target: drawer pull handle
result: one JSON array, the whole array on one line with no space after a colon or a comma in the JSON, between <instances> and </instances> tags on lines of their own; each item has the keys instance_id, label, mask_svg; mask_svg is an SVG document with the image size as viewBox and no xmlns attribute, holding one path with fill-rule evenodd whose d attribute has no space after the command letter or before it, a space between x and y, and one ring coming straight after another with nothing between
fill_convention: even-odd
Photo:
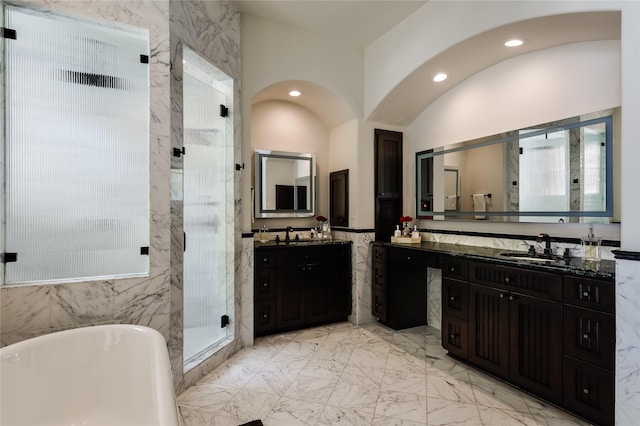
<instances>
[{"instance_id":1,"label":"drawer pull handle","mask_svg":"<svg viewBox=\"0 0 640 426\"><path fill-rule=\"evenodd\" d=\"M584 388L583 391L584 394L589 394L589 390L588 388Z\"/></svg>"},{"instance_id":2,"label":"drawer pull handle","mask_svg":"<svg viewBox=\"0 0 640 426\"><path fill-rule=\"evenodd\" d=\"M584 335L582 336L584 340L588 340L590 338L589 334L585 333L586 334L582 334Z\"/></svg>"},{"instance_id":3,"label":"drawer pull handle","mask_svg":"<svg viewBox=\"0 0 640 426\"><path fill-rule=\"evenodd\" d=\"M590 295L590 293L586 291L585 291L582 293L583 297L589 297Z\"/></svg>"}]
</instances>

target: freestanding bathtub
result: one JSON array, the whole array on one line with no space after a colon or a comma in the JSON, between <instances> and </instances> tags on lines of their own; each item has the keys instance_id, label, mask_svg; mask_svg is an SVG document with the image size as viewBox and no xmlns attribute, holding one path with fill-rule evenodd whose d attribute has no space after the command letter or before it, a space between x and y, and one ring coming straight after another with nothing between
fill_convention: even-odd
<instances>
[{"instance_id":1,"label":"freestanding bathtub","mask_svg":"<svg viewBox=\"0 0 640 426\"><path fill-rule=\"evenodd\" d=\"M131 325L102 325L58 332L30 339L0 349L0 426L29 425L55 426L60 425L91 425L114 426L143 425L156 426L179 426L176 402L165 339L158 331L147 327Z\"/></svg>"}]
</instances>

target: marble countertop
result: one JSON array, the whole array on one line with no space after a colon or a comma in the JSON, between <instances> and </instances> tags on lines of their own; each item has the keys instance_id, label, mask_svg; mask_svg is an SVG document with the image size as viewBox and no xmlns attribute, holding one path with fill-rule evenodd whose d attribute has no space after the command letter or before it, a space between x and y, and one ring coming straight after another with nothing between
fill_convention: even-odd
<instances>
[{"instance_id":1,"label":"marble countertop","mask_svg":"<svg viewBox=\"0 0 640 426\"><path fill-rule=\"evenodd\" d=\"M548 272L569 274L593 278L613 280L615 276L615 261L609 260L601 260L597 262L587 261L581 258L573 258L565 259L561 257L556 257L551 261L543 262L532 260L516 259L501 255L503 253L521 253L526 256L526 252L515 252L511 250L476 246L471 246L423 241L419 244L410 244L383 242L380 243L389 246L428 251L455 256L459 256L474 260L490 261L492 263L505 266L515 266L533 270Z\"/></svg>"}]
</instances>

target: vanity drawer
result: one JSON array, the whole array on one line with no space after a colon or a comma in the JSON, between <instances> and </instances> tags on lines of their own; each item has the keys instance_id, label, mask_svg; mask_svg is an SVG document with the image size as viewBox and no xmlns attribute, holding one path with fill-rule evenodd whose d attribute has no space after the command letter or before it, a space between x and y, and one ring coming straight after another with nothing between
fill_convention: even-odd
<instances>
[{"instance_id":1,"label":"vanity drawer","mask_svg":"<svg viewBox=\"0 0 640 426\"><path fill-rule=\"evenodd\" d=\"M487 285L506 290L537 297L553 301L562 301L563 284L561 275L524 269L507 267L503 266L477 262L469 262L469 282Z\"/></svg>"},{"instance_id":2,"label":"vanity drawer","mask_svg":"<svg viewBox=\"0 0 640 426\"><path fill-rule=\"evenodd\" d=\"M372 294L372 315L376 317L382 321L387 321L387 299L386 292L378 289L373 289Z\"/></svg>"},{"instance_id":3,"label":"vanity drawer","mask_svg":"<svg viewBox=\"0 0 640 426\"><path fill-rule=\"evenodd\" d=\"M444 256L442 259L442 265L441 263L443 277L464 281L468 281L468 262L464 259L454 257Z\"/></svg>"},{"instance_id":4,"label":"vanity drawer","mask_svg":"<svg viewBox=\"0 0 640 426\"><path fill-rule=\"evenodd\" d=\"M611 281L605 281L574 276L564 276L563 293L564 303L588 308L610 313L615 313L615 283Z\"/></svg>"},{"instance_id":5,"label":"vanity drawer","mask_svg":"<svg viewBox=\"0 0 640 426\"><path fill-rule=\"evenodd\" d=\"M373 260L375 261L386 262L386 248L383 246L374 244L373 247Z\"/></svg>"},{"instance_id":6,"label":"vanity drawer","mask_svg":"<svg viewBox=\"0 0 640 426\"><path fill-rule=\"evenodd\" d=\"M443 318L443 322L441 326L441 339L443 348L453 355L455 355L463 359L468 359L468 350L469 338L468 321L457 318Z\"/></svg>"},{"instance_id":7,"label":"vanity drawer","mask_svg":"<svg viewBox=\"0 0 640 426\"><path fill-rule=\"evenodd\" d=\"M269 301L256 301L254 307L254 336L260 336L272 333L275 329L275 321L276 317L275 312L275 302Z\"/></svg>"},{"instance_id":8,"label":"vanity drawer","mask_svg":"<svg viewBox=\"0 0 640 426\"><path fill-rule=\"evenodd\" d=\"M373 287L376 287L380 289L386 289L386 264L382 262L375 261L372 266L372 283Z\"/></svg>"},{"instance_id":9,"label":"vanity drawer","mask_svg":"<svg viewBox=\"0 0 640 426\"><path fill-rule=\"evenodd\" d=\"M443 317L447 317L451 316L460 318L466 320L468 319L468 284L465 282L443 278L442 283L442 313Z\"/></svg>"},{"instance_id":10,"label":"vanity drawer","mask_svg":"<svg viewBox=\"0 0 640 426\"><path fill-rule=\"evenodd\" d=\"M273 251L269 250L255 250L255 258L254 262L256 267L265 266L273 266L276 264L276 260L277 256Z\"/></svg>"},{"instance_id":11,"label":"vanity drawer","mask_svg":"<svg viewBox=\"0 0 640 426\"><path fill-rule=\"evenodd\" d=\"M277 274L276 273L275 268L267 268L264 267L260 268L256 268L254 276L254 299L258 300L271 299L275 299L275 294Z\"/></svg>"},{"instance_id":12,"label":"vanity drawer","mask_svg":"<svg viewBox=\"0 0 640 426\"><path fill-rule=\"evenodd\" d=\"M615 319L613 315L586 309L565 306L563 312L563 326L564 354L610 369L614 369L615 345Z\"/></svg>"},{"instance_id":13,"label":"vanity drawer","mask_svg":"<svg viewBox=\"0 0 640 426\"><path fill-rule=\"evenodd\" d=\"M613 371L606 370L565 356L563 363L563 405L568 409L599 425L613 425L615 408L614 396L615 388Z\"/></svg>"},{"instance_id":14,"label":"vanity drawer","mask_svg":"<svg viewBox=\"0 0 640 426\"><path fill-rule=\"evenodd\" d=\"M402 263L414 265L424 265L425 270L428 265L429 259L430 256L428 252L416 249L402 248L395 247L391 247L387 249L388 263Z\"/></svg>"}]
</instances>

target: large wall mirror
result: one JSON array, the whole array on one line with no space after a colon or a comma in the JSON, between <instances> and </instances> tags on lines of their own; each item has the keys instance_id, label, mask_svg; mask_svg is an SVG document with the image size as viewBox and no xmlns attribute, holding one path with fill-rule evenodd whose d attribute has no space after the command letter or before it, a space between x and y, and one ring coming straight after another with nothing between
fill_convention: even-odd
<instances>
[{"instance_id":1,"label":"large wall mirror","mask_svg":"<svg viewBox=\"0 0 640 426\"><path fill-rule=\"evenodd\" d=\"M289 217L307 217L315 215L316 197L316 189L315 158L312 154L304 153L264 150L255 150L255 217L260 218Z\"/></svg>"},{"instance_id":2,"label":"large wall mirror","mask_svg":"<svg viewBox=\"0 0 640 426\"><path fill-rule=\"evenodd\" d=\"M590 222L609 223L614 214L613 209L614 184L613 169L614 148L613 135L613 118L620 110L609 110L505 133L416 153L416 169L417 217L446 220L488 220L510 222Z\"/></svg>"}]
</instances>

